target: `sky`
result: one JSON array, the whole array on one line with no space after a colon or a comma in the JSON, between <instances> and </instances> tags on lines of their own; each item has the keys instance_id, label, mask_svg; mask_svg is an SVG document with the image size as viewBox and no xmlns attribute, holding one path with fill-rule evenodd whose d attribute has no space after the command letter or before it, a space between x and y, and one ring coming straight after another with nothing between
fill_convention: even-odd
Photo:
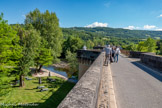
<instances>
[{"instance_id":1,"label":"sky","mask_svg":"<svg viewBox=\"0 0 162 108\"><path fill-rule=\"evenodd\" d=\"M45 12L47 9L51 12L55 12L59 20L60 26L63 27L104 27L123 28L133 30L133 29L148 30L158 30L162 31L162 0L0 0L0 13L3 12L4 14L4 20L8 20L9 25L10 24L20 23L18 24L24 23L25 15L37 8L42 12Z\"/></svg>"}]
</instances>

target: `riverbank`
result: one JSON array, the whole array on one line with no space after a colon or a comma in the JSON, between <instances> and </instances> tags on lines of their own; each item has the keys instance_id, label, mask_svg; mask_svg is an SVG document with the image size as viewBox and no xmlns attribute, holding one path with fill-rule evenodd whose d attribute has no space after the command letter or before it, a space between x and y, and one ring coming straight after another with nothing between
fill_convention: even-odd
<instances>
[{"instance_id":1,"label":"riverbank","mask_svg":"<svg viewBox=\"0 0 162 108\"><path fill-rule=\"evenodd\" d=\"M66 70L70 68L69 67L68 63L64 61L59 61L61 62L51 65L57 68L64 69Z\"/></svg>"},{"instance_id":2,"label":"riverbank","mask_svg":"<svg viewBox=\"0 0 162 108\"><path fill-rule=\"evenodd\" d=\"M49 71L50 73L50 75L53 76L59 77L65 80L67 80L69 79L64 76L56 73L43 68L40 70L43 72L39 73L36 73L38 74L32 73L33 78L34 77L42 77L49 76Z\"/></svg>"},{"instance_id":3,"label":"riverbank","mask_svg":"<svg viewBox=\"0 0 162 108\"><path fill-rule=\"evenodd\" d=\"M49 76L49 72L50 72L50 76L55 76L63 79L73 83L77 83L78 81L78 80L76 76L72 76L72 74L69 70L69 66L68 63L64 62L66 61L61 61L60 63L54 64L50 66L46 67L42 67L41 72L36 74L35 73L34 68L30 70L32 70L32 72L31 72L33 77L48 77Z\"/></svg>"}]
</instances>

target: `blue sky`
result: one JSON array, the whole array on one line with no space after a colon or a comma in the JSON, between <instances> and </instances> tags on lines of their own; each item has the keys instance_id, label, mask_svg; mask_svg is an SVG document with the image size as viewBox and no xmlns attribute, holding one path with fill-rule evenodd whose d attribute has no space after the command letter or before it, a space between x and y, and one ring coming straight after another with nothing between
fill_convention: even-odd
<instances>
[{"instance_id":1,"label":"blue sky","mask_svg":"<svg viewBox=\"0 0 162 108\"><path fill-rule=\"evenodd\" d=\"M17 23L23 23L25 18L25 15L36 8L38 8L42 13L46 10L48 10L56 13L57 17L59 18L60 26L63 27L86 27L84 26L91 27L100 26L118 28L137 29L158 30L162 30L162 0L0 0L0 12L4 12L4 19L8 20L9 25L10 24Z\"/></svg>"}]
</instances>

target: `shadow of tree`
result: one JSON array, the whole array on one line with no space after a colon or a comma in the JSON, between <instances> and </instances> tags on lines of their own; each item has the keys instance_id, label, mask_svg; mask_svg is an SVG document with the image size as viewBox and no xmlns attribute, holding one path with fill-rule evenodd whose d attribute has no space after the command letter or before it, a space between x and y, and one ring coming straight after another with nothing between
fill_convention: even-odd
<instances>
[{"instance_id":1,"label":"shadow of tree","mask_svg":"<svg viewBox=\"0 0 162 108\"><path fill-rule=\"evenodd\" d=\"M62 83L61 87L56 90L58 91L53 91L55 90L51 89L47 92L48 91L43 91L48 93L47 94L39 100L45 100L45 102L43 103L28 103L29 105L32 104L36 104L39 106L23 106L23 108L57 108L57 107L66 96L69 92L74 86L76 84L72 83L71 83L67 81L65 82L58 81L54 82L46 82L49 83L48 86L48 88L54 88L58 87L57 85ZM51 92L52 92L52 95L47 99L46 100L46 96ZM20 107L22 106L17 106Z\"/></svg>"},{"instance_id":2,"label":"shadow of tree","mask_svg":"<svg viewBox=\"0 0 162 108\"><path fill-rule=\"evenodd\" d=\"M43 103L39 104L39 107L42 108L56 108L60 103L66 96L69 92L74 86L76 84L71 83L66 81L66 83L65 81L62 85L57 91L53 92L53 94ZM50 87L56 87L54 86L50 85L52 86Z\"/></svg>"}]
</instances>

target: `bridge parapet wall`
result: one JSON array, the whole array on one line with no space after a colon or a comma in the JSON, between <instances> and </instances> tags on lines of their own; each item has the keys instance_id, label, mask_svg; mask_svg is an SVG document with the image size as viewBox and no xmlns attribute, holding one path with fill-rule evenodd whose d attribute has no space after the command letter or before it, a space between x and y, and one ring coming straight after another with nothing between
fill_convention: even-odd
<instances>
[{"instance_id":1,"label":"bridge parapet wall","mask_svg":"<svg viewBox=\"0 0 162 108\"><path fill-rule=\"evenodd\" d=\"M122 53L128 56L129 57L136 58L140 58L141 62L147 65L155 68L159 70L162 70L162 56L155 55L155 53L140 52L136 51L121 50L121 54Z\"/></svg>"},{"instance_id":2,"label":"bridge parapet wall","mask_svg":"<svg viewBox=\"0 0 162 108\"><path fill-rule=\"evenodd\" d=\"M136 58L140 58L141 54L146 53L146 52L133 51L125 50L121 50L121 54L122 53L127 56L129 57ZM153 55L155 53L150 53Z\"/></svg>"},{"instance_id":3,"label":"bridge parapet wall","mask_svg":"<svg viewBox=\"0 0 162 108\"><path fill-rule=\"evenodd\" d=\"M59 108L95 108L97 102L98 94L101 78L102 70L104 55L105 55L104 53L100 53L100 54L97 58L88 69L78 82L65 98L58 107ZM79 53L78 57L84 57L81 53L81 56ZM90 57L89 55L88 59Z\"/></svg>"},{"instance_id":4,"label":"bridge parapet wall","mask_svg":"<svg viewBox=\"0 0 162 108\"><path fill-rule=\"evenodd\" d=\"M142 63L143 63L150 66L160 70L161 72L162 70L162 56L155 55L150 53L145 53L141 54L140 58Z\"/></svg>"},{"instance_id":5,"label":"bridge parapet wall","mask_svg":"<svg viewBox=\"0 0 162 108\"><path fill-rule=\"evenodd\" d=\"M127 56L130 56L130 51L128 50L121 50L121 53Z\"/></svg>"}]
</instances>

